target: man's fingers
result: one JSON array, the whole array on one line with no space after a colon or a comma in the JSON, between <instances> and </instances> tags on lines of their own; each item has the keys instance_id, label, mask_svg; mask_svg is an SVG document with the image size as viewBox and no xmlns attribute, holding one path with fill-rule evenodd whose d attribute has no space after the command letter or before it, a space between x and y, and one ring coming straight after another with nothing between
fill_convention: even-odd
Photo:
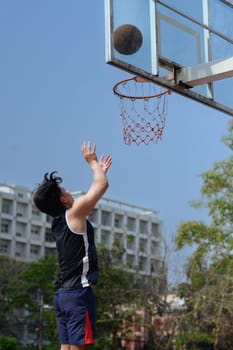
<instances>
[{"instance_id":1,"label":"man's fingers","mask_svg":"<svg viewBox=\"0 0 233 350\"><path fill-rule=\"evenodd\" d=\"M81 152L95 153L96 151L96 144L93 144L93 148L92 149L91 143L90 141L86 142L86 140L82 145L81 150L83 151Z\"/></svg>"}]
</instances>

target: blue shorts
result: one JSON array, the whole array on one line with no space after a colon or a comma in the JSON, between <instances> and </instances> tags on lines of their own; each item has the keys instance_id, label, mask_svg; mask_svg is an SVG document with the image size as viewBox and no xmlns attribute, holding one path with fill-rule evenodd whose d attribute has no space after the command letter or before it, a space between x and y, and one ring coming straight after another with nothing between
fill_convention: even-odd
<instances>
[{"instance_id":1,"label":"blue shorts","mask_svg":"<svg viewBox=\"0 0 233 350\"><path fill-rule=\"evenodd\" d=\"M66 290L60 291L54 294L54 300L55 312L57 323L60 344L81 345L90 344L94 344L94 335L96 316L96 302L94 293L91 287L82 288L73 290Z\"/></svg>"}]
</instances>

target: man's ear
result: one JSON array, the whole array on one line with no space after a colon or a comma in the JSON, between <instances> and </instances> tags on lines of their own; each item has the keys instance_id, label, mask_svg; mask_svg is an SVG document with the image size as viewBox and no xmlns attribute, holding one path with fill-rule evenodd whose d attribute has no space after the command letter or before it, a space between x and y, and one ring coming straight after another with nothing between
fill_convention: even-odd
<instances>
[{"instance_id":1,"label":"man's ear","mask_svg":"<svg viewBox=\"0 0 233 350\"><path fill-rule=\"evenodd\" d=\"M66 204L66 200L64 196L62 195L61 194L60 199L61 202L64 206Z\"/></svg>"}]
</instances>

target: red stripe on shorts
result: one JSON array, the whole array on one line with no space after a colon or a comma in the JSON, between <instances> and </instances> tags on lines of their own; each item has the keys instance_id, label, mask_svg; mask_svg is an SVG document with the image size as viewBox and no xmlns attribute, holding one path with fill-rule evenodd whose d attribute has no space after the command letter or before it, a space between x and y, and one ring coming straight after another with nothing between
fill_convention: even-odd
<instances>
[{"instance_id":1,"label":"red stripe on shorts","mask_svg":"<svg viewBox=\"0 0 233 350\"><path fill-rule=\"evenodd\" d=\"M93 344L94 342L93 333L91 324L89 315L88 310L86 310L86 314L85 331L85 344Z\"/></svg>"}]
</instances>

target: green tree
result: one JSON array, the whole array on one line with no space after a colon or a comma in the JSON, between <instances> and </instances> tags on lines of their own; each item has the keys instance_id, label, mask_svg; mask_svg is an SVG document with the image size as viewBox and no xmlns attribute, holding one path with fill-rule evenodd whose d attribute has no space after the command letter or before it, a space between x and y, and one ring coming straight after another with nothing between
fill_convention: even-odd
<instances>
[{"instance_id":1,"label":"green tree","mask_svg":"<svg viewBox=\"0 0 233 350\"><path fill-rule=\"evenodd\" d=\"M16 338L12 337L5 337L7 336L0 338L0 349L3 350L20 350L21 348L19 342Z\"/></svg>"},{"instance_id":2,"label":"green tree","mask_svg":"<svg viewBox=\"0 0 233 350\"><path fill-rule=\"evenodd\" d=\"M100 349L107 349L111 346L118 349L118 341L119 343L118 335L123 319L129 316L133 311L126 306L133 302L135 298L133 291L133 276L125 271L119 266L118 257L122 252L119 246L117 248L117 252L114 247L113 256L110 251L103 247L99 246L98 248L99 262L99 270L100 275L98 284L95 290L97 302L97 339L95 348Z\"/></svg>"},{"instance_id":3,"label":"green tree","mask_svg":"<svg viewBox=\"0 0 233 350\"><path fill-rule=\"evenodd\" d=\"M0 323L1 335L9 336L10 335L15 336L14 328L15 330L14 324L17 320L18 316L15 311L15 294L16 286L18 286L20 280L19 275L26 269L26 265L22 263L4 256L0 256Z\"/></svg>"},{"instance_id":4,"label":"green tree","mask_svg":"<svg viewBox=\"0 0 233 350\"><path fill-rule=\"evenodd\" d=\"M166 315L168 312L168 304L162 297L164 294L164 286L166 278L153 278L150 276L144 277L138 273L129 272L128 268L123 266L120 258L124 252L118 243L116 248L114 245L112 252L103 247L98 247L100 278L95 290L97 299L97 338L95 346L96 349L119 349L122 340L126 341L135 339L135 327L140 326L147 328L153 339L156 349L170 349L170 344L172 337L168 336L165 342L163 334L155 334L152 322L152 317Z\"/></svg>"},{"instance_id":5,"label":"green tree","mask_svg":"<svg viewBox=\"0 0 233 350\"><path fill-rule=\"evenodd\" d=\"M134 327L143 325L148 328L150 334L150 339L153 340L154 348L166 350L171 349L167 346L171 339L162 339L161 335L155 333L150 319L156 315L160 316L165 315L168 311L166 301L162 300L162 296L164 289L166 278L151 278L151 276L146 279L139 274L129 272L127 268L122 266L121 257L124 252L118 241L110 251L102 247L98 247L100 276L98 285L96 286L95 291L97 298L97 335L95 349L108 349L111 347L118 349L122 338L131 340L135 338ZM10 314L8 310L12 309L12 322L17 322L12 329L23 329L19 327L27 326L29 332L33 334L37 333L37 340L34 345L31 345L30 349L56 350L59 346L58 341L57 329L53 307L53 283L58 271L57 262L57 258L49 257L27 264L23 264L7 259L8 264L5 269L5 274L0 274L0 280L5 289L2 288L2 300L7 300L5 317ZM140 312L145 310L147 314L146 323ZM5 288L13 282L11 288ZM3 268L4 264L0 264L0 269ZM21 342L21 333L18 338ZM15 272L15 279L12 278ZM12 271L9 266L13 266ZM14 315L19 315L18 319ZM7 331L6 335L11 334ZM9 271L12 272L9 276Z\"/></svg>"},{"instance_id":6,"label":"green tree","mask_svg":"<svg viewBox=\"0 0 233 350\"><path fill-rule=\"evenodd\" d=\"M179 225L176 240L177 250L187 246L193 246L194 251L189 259L186 270L187 282L180 285L179 290L180 295L186 299L186 311L181 322L183 332L186 336L186 345L188 342L187 333L192 339L195 334L206 334L206 338L212 339L213 348L217 350L228 350L233 349L232 341L233 337L233 331L232 327L233 321L233 243L233 157L231 154L228 159L221 161L215 163L212 169L202 174L203 184L201 190L201 200L193 204L194 207L204 206L207 210L210 221L209 224L202 222L192 221L184 222ZM229 122L229 134L222 139L226 146L233 150L233 122Z\"/></svg>"},{"instance_id":7,"label":"green tree","mask_svg":"<svg viewBox=\"0 0 233 350\"><path fill-rule=\"evenodd\" d=\"M37 343L38 349L42 349L45 340L55 344L57 346L58 339L55 319L53 305L53 297L54 283L57 273L57 258L52 256L50 257L46 257L34 262L27 264L27 268L22 273L20 277L20 282L16 291L15 297L18 302L18 308L22 307L26 313L24 320L27 324L29 331L37 334Z\"/></svg>"}]
</instances>

